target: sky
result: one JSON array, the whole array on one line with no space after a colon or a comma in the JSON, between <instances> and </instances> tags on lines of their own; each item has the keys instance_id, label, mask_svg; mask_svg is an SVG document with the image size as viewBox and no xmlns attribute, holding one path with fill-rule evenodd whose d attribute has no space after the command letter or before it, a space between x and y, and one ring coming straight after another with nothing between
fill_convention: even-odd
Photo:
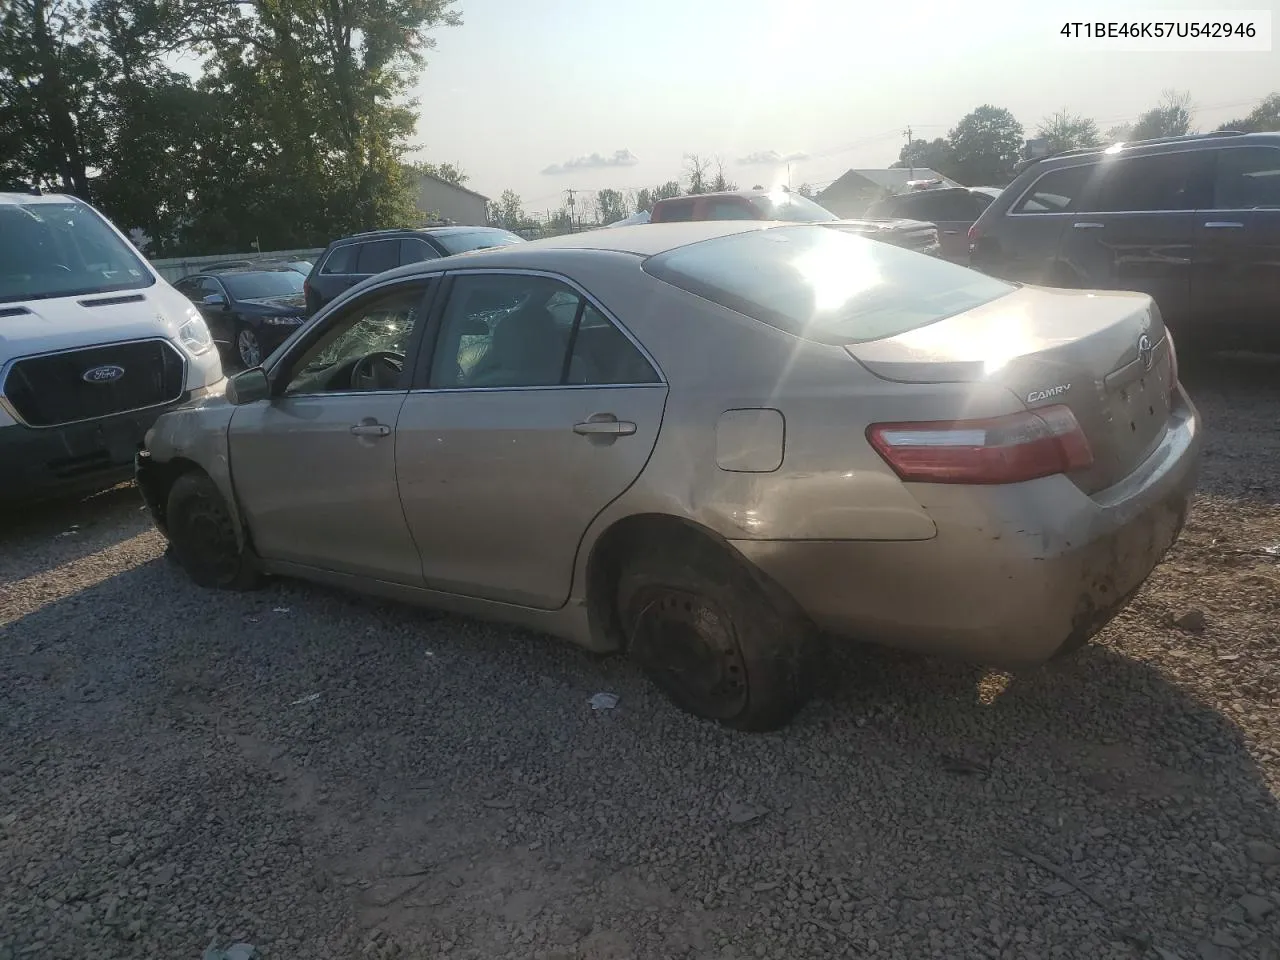
<instances>
[{"instance_id":1,"label":"sky","mask_svg":"<svg viewBox=\"0 0 1280 960\"><path fill-rule=\"evenodd\" d=\"M463 26L439 30L414 94L420 101L416 159L457 163L471 178L466 186L495 199L508 187L521 194L530 212L557 208L567 189L639 188L679 177L688 153L722 158L728 177L742 186L786 182L784 162L742 163L751 157L805 155L791 164L791 184L829 182L851 167L885 167L896 159L909 125L917 138L943 136L962 116L983 102L1009 108L1031 135L1040 119L1064 108L1096 119L1103 131L1155 105L1164 89L1190 90L1196 108L1194 127L1207 130L1241 115L1280 86L1280 52L1119 52L1093 49L1058 34L1067 21L1152 19L1171 11L1229 17L1231 12L1267 9L1259 0L1144 3L1115 0L1085 6L1038 0L990 0L858 3L838 0L457 0Z\"/></svg>"}]
</instances>

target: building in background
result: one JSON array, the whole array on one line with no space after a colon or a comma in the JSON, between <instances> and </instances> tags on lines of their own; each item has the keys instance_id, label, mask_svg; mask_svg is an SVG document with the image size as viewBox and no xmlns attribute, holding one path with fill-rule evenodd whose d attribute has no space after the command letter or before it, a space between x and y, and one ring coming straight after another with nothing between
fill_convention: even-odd
<instances>
[{"instance_id":1,"label":"building in background","mask_svg":"<svg viewBox=\"0 0 1280 960\"><path fill-rule=\"evenodd\" d=\"M957 187L962 185L926 167L905 168L898 168L849 170L823 190L816 198L817 202L840 217L855 218L862 216L870 204L885 197L906 192L911 188L907 185L913 181L937 180L940 187Z\"/></svg>"},{"instance_id":2,"label":"building in background","mask_svg":"<svg viewBox=\"0 0 1280 960\"><path fill-rule=\"evenodd\" d=\"M487 225L487 207L489 198L467 188L457 186L428 174L418 174L418 184L416 208L426 218L441 219L461 225Z\"/></svg>"}]
</instances>

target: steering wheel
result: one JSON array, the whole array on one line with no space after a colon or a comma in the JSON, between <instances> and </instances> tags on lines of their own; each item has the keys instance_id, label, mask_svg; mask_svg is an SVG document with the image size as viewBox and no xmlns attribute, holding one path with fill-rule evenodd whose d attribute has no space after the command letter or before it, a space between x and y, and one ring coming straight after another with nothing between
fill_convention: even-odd
<instances>
[{"instance_id":1,"label":"steering wheel","mask_svg":"<svg viewBox=\"0 0 1280 960\"><path fill-rule=\"evenodd\" d=\"M389 390L398 388L403 372L406 356L390 351L375 351L360 358L351 368L350 379L352 389L363 391Z\"/></svg>"}]
</instances>

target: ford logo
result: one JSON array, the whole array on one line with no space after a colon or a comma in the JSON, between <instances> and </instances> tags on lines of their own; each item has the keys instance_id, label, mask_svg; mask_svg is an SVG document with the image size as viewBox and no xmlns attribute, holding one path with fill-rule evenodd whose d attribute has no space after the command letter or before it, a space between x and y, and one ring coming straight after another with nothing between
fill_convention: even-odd
<instances>
[{"instance_id":1,"label":"ford logo","mask_svg":"<svg viewBox=\"0 0 1280 960\"><path fill-rule=\"evenodd\" d=\"M1137 344L1137 352L1138 358L1142 364L1144 370L1149 370L1153 367L1154 361L1154 346L1148 335L1144 334L1139 337Z\"/></svg>"},{"instance_id":2,"label":"ford logo","mask_svg":"<svg viewBox=\"0 0 1280 960\"><path fill-rule=\"evenodd\" d=\"M109 383L117 381L125 375L125 369L117 365L109 364L94 367L87 370L82 374L82 380L88 383Z\"/></svg>"}]
</instances>

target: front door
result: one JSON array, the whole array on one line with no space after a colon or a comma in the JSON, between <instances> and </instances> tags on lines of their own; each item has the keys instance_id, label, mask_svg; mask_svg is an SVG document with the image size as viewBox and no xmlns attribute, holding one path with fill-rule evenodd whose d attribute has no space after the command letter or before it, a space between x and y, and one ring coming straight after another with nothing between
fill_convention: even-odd
<instances>
[{"instance_id":1,"label":"front door","mask_svg":"<svg viewBox=\"0 0 1280 960\"><path fill-rule=\"evenodd\" d=\"M1213 203L1198 219L1197 270L1197 309L1198 331L1207 334L1218 332L1269 345L1280 342L1280 148L1262 145L1224 148L1216 152Z\"/></svg>"},{"instance_id":2,"label":"front door","mask_svg":"<svg viewBox=\"0 0 1280 960\"><path fill-rule=\"evenodd\" d=\"M299 343L271 371L274 397L236 409L230 428L230 456L233 481L257 551L265 558L401 583L421 584L421 564L401 507L396 482L396 425L406 396L428 288L421 280L376 289L345 308Z\"/></svg>"},{"instance_id":3,"label":"front door","mask_svg":"<svg viewBox=\"0 0 1280 960\"><path fill-rule=\"evenodd\" d=\"M467 270L453 275L434 352L401 411L396 454L400 493L411 531L422 552L422 574L428 588L545 609L557 609L568 600L579 543L592 520L635 481L648 459L660 427L667 390L654 365L619 326L569 282L548 276Z\"/></svg>"},{"instance_id":4,"label":"front door","mask_svg":"<svg viewBox=\"0 0 1280 960\"><path fill-rule=\"evenodd\" d=\"M1176 328L1185 325L1192 312L1192 280L1198 209L1207 203L1211 172L1210 155L1203 151L1182 151L1114 161L1100 165L1100 173L1062 237L1062 259L1078 272L1083 286L1148 293L1156 302L1166 323Z\"/></svg>"}]
</instances>

